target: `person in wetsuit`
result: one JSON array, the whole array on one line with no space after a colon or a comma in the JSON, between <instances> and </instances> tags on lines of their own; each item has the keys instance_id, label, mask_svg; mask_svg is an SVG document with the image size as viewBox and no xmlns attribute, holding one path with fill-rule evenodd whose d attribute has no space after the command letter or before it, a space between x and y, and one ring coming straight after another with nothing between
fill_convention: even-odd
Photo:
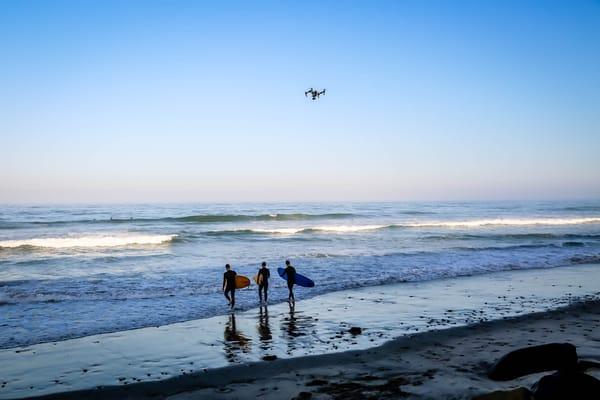
<instances>
[{"instance_id":1,"label":"person in wetsuit","mask_svg":"<svg viewBox=\"0 0 600 400\"><path fill-rule=\"evenodd\" d=\"M293 291L293 287L295 283L296 270L295 269L291 264L289 260L286 260L285 265L286 263L285 273L287 277L287 283L289 294L288 298L288 302L293 303L295 303L295 300Z\"/></svg>"},{"instance_id":2,"label":"person in wetsuit","mask_svg":"<svg viewBox=\"0 0 600 400\"><path fill-rule=\"evenodd\" d=\"M235 286L236 286L235 282L236 272L232 270L229 264L226 264L225 269L226 267L226 272L224 273L223 282L223 287L224 295L229 302L229 306L233 309L235 305Z\"/></svg>"},{"instance_id":3,"label":"person in wetsuit","mask_svg":"<svg viewBox=\"0 0 600 400\"><path fill-rule=\"evenodd\" d=\"M264 295L264 303L267 304L268 279L270 278L270 272L267 266L266 262L262 262L261 267L258 272L257 277L258 288L259 298L261 305L263 302L263 293Z\"/></svg>"}]
</instances>

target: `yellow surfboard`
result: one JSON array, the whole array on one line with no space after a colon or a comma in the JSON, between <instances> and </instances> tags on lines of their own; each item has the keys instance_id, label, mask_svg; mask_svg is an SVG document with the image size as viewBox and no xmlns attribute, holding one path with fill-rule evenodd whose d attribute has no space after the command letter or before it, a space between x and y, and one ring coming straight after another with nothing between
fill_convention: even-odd
<instances>
[{"instance_id":1,"label":"yellow surfboard","mask_svg":"<svg viewBox=\"0 0 600 400\"><path fill-rule=\"evenodd\" d=\"M262 276L260 276L257 274L258 275L254 275L252 279L253 279L256 284L260 285L262 281Z\"/></svg>"},{"instance_id":2,"label":"yellow surfboard","mask_svg":"<svg viewBox=\"0 0 600 400\"><path fill-rule=\"evenodd\" d=\"M240 275L236 275L235 279L236 285L236 289L240 289L245 288L249 286L251 282L250 279L245 276Z\"/></svg>"}]
</instances>

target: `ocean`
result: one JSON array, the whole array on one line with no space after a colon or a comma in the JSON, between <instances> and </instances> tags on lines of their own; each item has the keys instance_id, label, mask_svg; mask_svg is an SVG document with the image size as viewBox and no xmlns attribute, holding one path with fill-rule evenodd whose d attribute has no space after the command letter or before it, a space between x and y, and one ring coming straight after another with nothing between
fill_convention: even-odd
<instances>
[{"instance_id":1,"label":"ocean","mask_svg":"<svg viewBox=\"0 0 600 400\"><path fill-rule=\"evenodd\" d=\"M84 205L0 206L0 349L210 317L229 312L221 288L225 262L240 274L252 277L264 260L272 270L269 298L271 303L283 302L287 297L286 283L277 276L276 269L289 259L299 272L316 281L315 288L296 288L297 302L329 292L353 288L466 276L509 270L568 267L574 265L600 262L600 201L531 202L304 203ZM258 305L257 291L252 287L237 292L238 309L248 309Z\"/></svg>"}]
</instances>

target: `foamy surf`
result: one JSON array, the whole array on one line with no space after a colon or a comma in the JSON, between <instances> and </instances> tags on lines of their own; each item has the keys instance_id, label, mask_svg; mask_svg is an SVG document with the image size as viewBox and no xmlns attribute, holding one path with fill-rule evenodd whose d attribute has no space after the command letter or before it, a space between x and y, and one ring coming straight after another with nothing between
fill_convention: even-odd
<instances>
[{"instance_id":1,"label":"foamy surf","mask_svg":"<svg viewBox=\"0 0 600 400\"><path fill-rule=\"evenodd\" d=\"M171 234L173 235L134 235L100 236L61 237L45 238L37 238L18 240L10 240L0 241L0 248L8 248L31 247L60 249L63 248L84 248L107 247L119 247L135 245L150 245L159 244L170 241L179 235Z\"/></svg>"},{"instance_id":2,"label":"foamy surf","mask_svg":"<svg viewBox=\"0 0 600 400\"><path fill-rule=\"evenodd\" d=\"M244 228L231 230L217 231L210 231L210 233L248 233L290 235L309 233L335 233L339 234L350 233L374 231L385 229L400 228L425 228L429 227L446 228L477 228L495 226L500 226L513 227L544 225L551 226L574 225L600 223L600 217L590 217L586 218L545 218L523 219L506 218L469 220L459 221L438 221L416 222L406 222L376 225L372 224L366 225L337 225L288 228Z\"/></svg>"},{"instance_id":3,"label":"foamy surf","mask_svg":"<svg viewBox=\"0 0 600 400\"><path fill-rule=\"evenodd\" d=\"M257 228L253 229L243 229L238 231L248 231L257 233L270 234L283 234L287 235L294 234L302 232L305 228L292 228L270 229L266 229Z\"/></svg>"},{"instance_id":4,"label":"foamy surf","mask_svg":"<svg viewBox=\"0 0 600 400\"><path fill-rule=\"evenodd\" d=\"M376 230L386 228L390 225L341 225L339 226L318 226L310 229L318 231L330 232L343 233L349 233L363 231Z\"/></svg>"},{"instance_id":5,"label":"foamy surf","mask_svg":"<svg viewBox=\"0 0 600 400\"><path fill-rule=\"evenodd\" d=\"M559 226L562 225L573 225L593 223L600 223L600 217L582 217L578 218L543 218L521 219L513 219L509 218L505 219L501 218L493 219L485 219L466 221L452 221L430 222L425 222L401 224L395 226L414 227L447 227L451 228L458 227L468 227L501 226L520 226L543 225Z\"/></svg>"},{"instance_id":6,"label":"foamy surf","mask_svg":"<svg viewBox=\"0 0 600 400\"><path fill-rule=\"evenodd\" d=\"M276 228L270 229L256 228L242 231L247 231L266 234L281 234L288 235L300 233L317 232L344 233L349 233L363 231L382 229L391 226L389 225L341 225L339 226L319 226L295 228Z\"/></svg>"}]
</instances>

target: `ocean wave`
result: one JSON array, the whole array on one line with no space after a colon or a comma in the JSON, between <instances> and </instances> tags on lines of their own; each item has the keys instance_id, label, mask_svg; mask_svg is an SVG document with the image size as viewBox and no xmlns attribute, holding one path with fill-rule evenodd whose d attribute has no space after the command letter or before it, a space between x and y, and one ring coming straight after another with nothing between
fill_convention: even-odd
<instances>
[{"instance_id":1,"label":"ocean wave","mask_svg":"<svg viewBox=\"0 0 600 400\"><path fill-rule=\"evenodd\" d=\"M573 264L577 265L578 264L596 264L600 263L600 255L584 255L580 256L575 256L571 257L569 261Z\"/></svg>"},{"instance_id":2,"label":"ocean wave","mask_svg":"<svg viewBox=\"0 0 600 400\"><path fill-rule=\"evenodd\" d=\"M544 225L552 226L569 225L589 224L600 223L600 217L592 217L588 218L549 218L527 219L486 219L466 221L440 221L418 222L383 224L376 225L372 224L362 225L340 225L297 227L269 228L249 228L229 229L204 232L209 235L229 235L260 234L291 235L309 233L338 233L336 234L363 232L389 229L410 228L478 228L492 226L515 226L513 227ZM552 238L554 234L547 234L534 233L530 234L513 234L501 235L506 237L521 238L528 236L532 238ZM585 237L593 238L600 237L599 235L589 235ZM444 238L445 235L432 236L432 238ZM478 238L490 236L473 235L473 238ZM469 234L462 237L468 238ZM569 237L567 234L562 237Z\"/></svg>"},{"instance_id":3,"label":"ocean wave","mask_svg":"<svg viewBox=\"0 0 600 400\"><path fill-rule=\"evenodd\" d=\"M600 216L594 217L554 218L504 218L451 221L402 222L385 224L353 225L334 225L291 228L250 228L234 229L228 231L251 231L259 233L278 233L289 234L314 231L349 232L395 228L447 227L449 228L460 227L515 226L550 225L548 226L572 225L600 223ZM355 214L337 213L329 214L268 214L252 216L248 215L201 215L166 219L187 222L212 222L277 221L286 221L320 219L330 219L355 217ZM111 220L123 222L132 220ZM132 221L151 221L146 219Z\"/></svg>"},{"instance_id":4,"label":"ocean wave","mask_svg":"<svg viewBox=\"0 0 600 400\"><path fill-rule=\"evenodd\" d=\"M296 213L272 213L268 214L207 214L189 215L177 217L143 218L134 217L126 218L118 217L69 220L39 221L24 221L19 223L25 224L44 225L58 225L94 223L102 223L106 224L111 223L117 224L124 223L140 223L165 222L198 223L198 224L207 223L238 222L267 221L295 221L308 220L331 219L339 219L356 217L356 214L348 213L328 213L318 214ZM16 222L0 223L0 229L13 229L17 227Z\"/></svg>"},{"instance_id":5,"label":"ocean wave","mask_svg":"<svg viewBox=\"0 0 600 400\"><path fill-rule=\"evenodd\" d=\"M461 233L449 233L437 235L431 235L423 236L423 239L432 240L479 240L483 239L488 240L513 240L536 239L560 240L563 239L583 239L596 240L600 239L600 234L592 234L550 233L487 233L476 234L471 233L467 234Z\"/></svg>"},{"instance_id":6,"label":"ocean wave","mask_svg":"<svg viewBox=\"0 0 600 400\"><path fill-rule=\"evenodd\" d=\"M252 228L242 227L238 229L228 229L221 232L252 233L291 234L315 232L319 231L323 232L346 233L384 229L401 228L474 228L493 226L527 226L544 225L551 226L593 224L600 224L600 216L593 217L553 218L500 218L465 220L415 221L405 221L374 225L340 225L266 228ZM318 214L296 213L275 213L273 214L204 214L175 217L151 218L116 218L48 221L25 221L21 222L9 221L0 222L0 229L17 229L28 224L49 226L58 225L95 223L106 224L169 222L197 224L223 223L234 222L273 222L348 219L361 216L351 213L328 213ZM405 214L426 214L421 212L405 212ZM214 233L218 231L210 231Z\"/></svg>"},{"instance_id":7,"label":"ocean wave","mask_svg":"<svg viewBox=\"0 0 600 400\"><path fill-rule=\"evenodd\" d=\"M236 235L251 234L265 234L292 235L302 233L313 233L317 232L334 233L351 233L365 231L371 231L390 227L392 225L341 225L337 226L318 226L310 227L288 228L246 228L227 230L210 231L206 234L213 235L223 235L232 234Z\"/></svg>"},{"instance_id":8,"label":"ocean wave","mask_svg":"<svg viewBox=\"0 0 600 400\"><path fill-rule=\"evenodd\" d=\"M562 245L564 247L581 247L585 246L585 243L577 241L565 241L567 242L563 242Z\"/></svg>"},{"instance_id":9,"label":"ocean wave","mask_svg":"<svg viewBox=\"0 0 600 400\"><path fill-rule=\"evenodd\" d=\"M319 294L335 290L342 290L356 287L373 286L402 282L430 281L435 279L484 274L512 270L561 267L571 265L600 263L600 254L583 254L571 252L553 256L544 251L532 253L528 250L545 246L510 246L498 247L456 249L446 252L400 252L377 255L351 256L318 253L307 254L308 258L303 260L303 267L318 283L314 290ZM94 277L83 280L40 281L36 279L13 282L0 293L0 306L30 303L56 303L86 301L112 301L169 299L175 297L184 301L201 298L209 302L215 301L220 291L217 281L205 280L213 271L191 271L184 276L168 275L155 278L128 279ZM239 273L252 274L254 266L244 265L236 268ZM277 279L273 281L273 287L283 287L284 282ZM512 250L503 252L504 256L493 254L500 250Z\"/></svg>"},{"instance_id":10,"label":"ocean wave","mask_svg":"<svg viewBox=\"0 0 600 400\"><path fill-rule=\"evenodd\" d=\"M4 230L19 229L21 226L19 224L10 222L0 221L0 230Z\"/></svg>"},{"instance_id":11,"label":"ocean wave","mask_svg":"<svg viewBox=\"0 0 600 400\"><path fill-rule=\"evenodd\" d=\"M505 251L509 250L530 249L554 248L558 248L559 246L555 244L549 243L543 243L539 244L531 244L509 245L488 246L478 247L453 247L452 250L456 250L468 252L495 251Z\"/></svg>"},{"instance_id":12,"label":"ocean wave","mask_svg":"<svg viewBox=\"0 0 600 400\"><path fill-rule=\"evenodd\" d=\"M581 205L579 206L569 206L561 208L556 209L558 210L563 211L575 211L600 212L600 205Z\"/></svg>"},{"instance_id":13,"label":"ocean wave","mask_svg":"<svg viewBox=\"0 0 600 400\"><path fill-rule=\"evenodd\" d=\"M217 215L197 215L173 218L169 218L167 219L185 222L195 222L200 223L221 222L254 221L284 221L307 220L330 219L340 219L354 217L357 215L349 213L330 213L318 214L296 213L276 213L274 214L246 215L244 214Z\"/></svg>"},{"instance_id":14,"label":"ocean wave","mask_svg":"<svg viewBox=\"0 0 600 400\"><path fill-rule=\"evenodd\" d=\"M520 219L516 218L507 218L485 219L458 221L438 221L418 222L398 225L396 226L411 227L436 227L459 228L475 228L489 226L522 226L545 225L553 226L566 225L574 225L585 224L600 223L600 217L578 217L574 218L524 218Z\"/></svg>"},{"instance_id":15,"label":"ocean wave","mask_svg":"<svg viewBox=\"0 0 600 400\"><path fill-rule=\"evenodd\" d=\"M0 241L0 248L8 249L11 248L50 248L54 249L73 248L117 247L136 245L148 245L159 244L171 241L179 235L172 234L170 235L128 235L106 236L90 236L68 237L56 237L38 238L15 240L8 240Z\"/></svg>"}]
</instances>

